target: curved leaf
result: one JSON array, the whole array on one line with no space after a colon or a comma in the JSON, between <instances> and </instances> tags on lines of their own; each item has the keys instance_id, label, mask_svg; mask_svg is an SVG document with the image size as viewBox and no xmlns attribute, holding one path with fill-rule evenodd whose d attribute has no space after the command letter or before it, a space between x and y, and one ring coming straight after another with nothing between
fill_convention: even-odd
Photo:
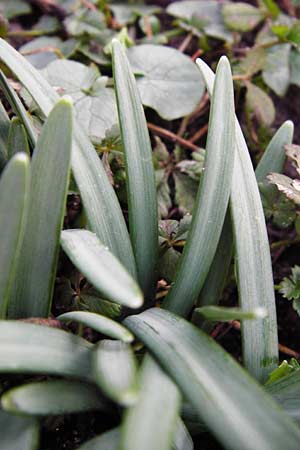
<instances>
[{"instance_id":1,"label":"curved leaf","mask_svg":"<svg viewBox=\"0 0 300 450\"><path fill-rule=\"evenodd\" d=\"M113 400L124 406L129 406L135 402L138 395L137 366L134 354L130 346L124 342L108 340L101 340L94 351L93 360L93 371L95 380L104 393Z\"/></svg>"},{"instance_id":2,"label":"curved leaf","mask_svg":"<svg viewBox=\"0 0 300 450\"><path fill-rule=\"evenodd\" d=\"M31 317L47 317L51 308L59 247L59 239L64 217L66 197L69 181L72 135L72 105L69 100L61 99L52 110L43 128L33 155L31 166L32 170L28 216L24 239L22 245L20 258L18 263L13 293L9 306L8 312L10 318Z\"/></svg>"},{"instance_id":3,"label":"curved leaf","mask_svg":"<svg viewBox=\"0 0 300 450\"><path fill-rule=\"evenodd\" d=\"M242 325L243 360L246 367L257 379L264 381L276 366L278 359L278 348L277 327L272 269L268 239L264 215L257 183L248 151L239 123L236 118L236 154L232 182L230 203L235 244L236 269L239 294L239 299L242 309L249 310L260 306L267 310L268 317L262 321L246 321ZM198 59L197 63L205 80L209 94L212 95L214 83L214 74L204 62Z\"/></svg>"},{"instance_id":4,"label":"curved leaf","mask_svg":"<svg viewBox=\"0 0 300 450\"><path fill-rule=\"evenodd\" d=\"M245 320L253 320L262 319L266 317L266 311L262 308L257 308L251 311L246 311L242 309L233 307L222 307L216 306L210 305L212 306L203 306L195 309L194 312L202 316L205 320L220 321Z\"/></svg>"},{"instance_id":5,"label":"curved leaf","mask_svg":"<svg viewBox=\"0 0 300 450\"><path fill-rule=\"evenodd\" d=\"M0 373L18 373L49 374L63 376L68 376L87 380L91 379L91 350L94 346L83 339L76 336L57 329L52 328L19 321L0 321Z\"/></svg>"},{"instance_id":6,"label":"curved leaf","mask_svg":"<svg viewBox=\"0 0 300 450\"><path fill-rule=\"evenodd\" d=\"M118 450L119 448L120 434L120 430L119 428L115 428L113 429L108 431L88 441L78 448L77 450Z\"/></svg>"},{"instance_id":7,"label":"curved leaf","mask_svg":"<svg viewBox=\"0 0 300 450\"><path fill-rule=\"evenodd\" d=\"M55 319L63 321L75 321L80 323L86 326L91 328L100 333L127 343L131 343L134 339L134 337L131 332L122 325L115 321L107 317L95 313L84 311L73 311L62 314Z\"/></svg>"},{"instance_id":8,"label":"curved leaf","mask_svg":"<svg viewBox=\"0 0 300 450\"><path fill-rule=\"evenodd\" d=\"M74 264L91 283L108 299L133 308L137 308L141 306L143 302L143 297L138 285L119 261L99 240L95 234L86 230L79 230L66 230L61 233L61 244L64 250Z\"/></svg>"},{"instance_id":9,"label":"curved leaf","mask_svg":"<svg viewBox=\"0 0 300 450\"><path fill-rule=\"evenodd\" d=\"M11 121L8 139L7 146L7 152L9 160L13 156L18 153L23 152L30 156L30 152L27 137L25 128L19 118L14 117Z\"/></svg>"},{"instance_id":10,"label":"curved leaf","mask_svg":"<svg viewBox=\"0 0 300 450\"><path fill-rule=\"evenodd\" d=\"M8 302L11 294L12 284L15 274L25 229L25 222L28 210L30 175L29 159L25 153L19 153L11 159L3 173L0 180L0 264L1 268L0 273L0 318L4 318L6 314Z\"/></svg>"},{"instance_id":11,"label":"curved leaf","mask_svg":"<svg viewBox=\"0 0 300 450\"><path fill-rule=\"evenodd\" d=\"M114 78L120 125L125 155L129 218L130 235L137 265L139 283L146 295L153 296L156 282L155 275L155 270L158 254L158 218L155 179L152 157L151 145L144 112L139 95L137 86L122 44L114 39L113 46L113 64Z\"/></svg>"},{"instance_id":12,"label":"curved leaf","mask_svg":"<svg viewBox=\"0 0 300 450\"><path fill-rule=\"evenodd\" d=\"M296 371L284 377L273 383L266 386L266 389L272 396L281 406L292 419L300 423L300 370L296 370Z\"/></svg>"},{"instance_id":13,"label":"curved leaf","mask_svg":"<svg viewBox=\"0 0 300 450\"><path fill-rule=\"evenodd\" d=\"M74 136L72 148L72 168L83 202L90 227L98 236L122 262L132 275L136 274L135 262L125 221L115 193L109 181L99 158L87 136L83 133L75 120L74 127ZM49 114L55 103L60 99L55 91L33 66L12 47L0 38L0 57L30 93L45 116Z\"/></svg>"},{"instance_id":14,"label":"curved leaf","mask_svg":"<svg viewBox=\"0 0 300 450\"><path fill-rule=\"evenodd\" d=\"M202 176L194 209L192 222L175 280L164 302L163 307L181 315L188 315L202 287L214 257L224 221L229 198L234 159L234 146L235 132L233 87L230 66L227 58L223 57L219 63L217 71L215 88L213 93L206 150L206 156L204 165L205 170Z\"/></svg>"},{"instance_id":15,"label":"curved leaf","mask_svg":"<svg viewBox=\"0 0 300 450\"><path fill-rule=\"evenodd\" d=\"M9 390L4 393L1 398L1 404L4 409L12 413L30 415L58 415L76 413L95 410L106 410L106 405L95 386L90 385L79 382L59 380L60 381L51 381L35 382L16 387Z\"/></svg>"},{"instance_id":16,"label":"curved leaf","mask_svg":"<svg viewBox=\"0 0 300 450\"><path fill-rule=\"evenodd\" d=\"M210 430L219 440L225 448L233 450L250 450L265 449L280 450L284 449L295 450L299 443L300 431L264 390L241 366L210 337L183 319L171 313L158 308L154 308L138 315L126 318L125 323L148 348L156 357L164 369L174 380L179 386L187 400L193 405L199 416Z\"/></svg>"}]
</instances>

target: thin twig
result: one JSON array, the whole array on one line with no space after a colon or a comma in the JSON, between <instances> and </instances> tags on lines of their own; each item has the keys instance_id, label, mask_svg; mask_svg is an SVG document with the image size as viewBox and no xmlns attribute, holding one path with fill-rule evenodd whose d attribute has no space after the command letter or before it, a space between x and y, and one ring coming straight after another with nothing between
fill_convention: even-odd
<instances>
[{"instance_id":1,"label":"thin twig","mask_svg":"<svg viewBox=\"0 0 300 450\"><path fill-rule=\"evenodd\" d=\"M191 139L189 139L189 142L194 143L196 142L206 134L208 130L208 124L206 124L199 130L193 135Z\"/></svg>"},{"instance_id":2,"label":"thin twig","mask_svg":"<svg viewBox=\"0 0 300 450\"><path fill-rule=\"evenodd\" d=\"M150 130L154 133L172 142L176 142L180 144L180 145L193 151L198 151L198 146L195 145L172 132L156 125L148 122L147 124L149 129Z\"/></svg>"},{"instance_id":3,"label":"thin twig","mask_svg":"<svg viewBox=\"0 0 300 450\"><path fill-rule=\"evenodd\" d=\"M178 49L180 52L184 53L191 41L193 37L193 33L189 33L182 42Z\"/></svg>"}]
</instances>

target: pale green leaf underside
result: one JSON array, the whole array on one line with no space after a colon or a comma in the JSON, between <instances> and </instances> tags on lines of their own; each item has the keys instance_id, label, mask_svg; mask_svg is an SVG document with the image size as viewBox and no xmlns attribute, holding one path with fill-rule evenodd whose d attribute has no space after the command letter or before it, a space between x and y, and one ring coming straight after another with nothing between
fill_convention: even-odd
<instances>
[{"instance_id":1,"label":"pale green leaf underside","mask_svg":"<svg viewBox=\"0 0 300 450\"><path fill-rule=\"evenodd\" d=\"M35 419L31 418L21 417L15 416L4 411L0 411L0 419L1 441L1 447L6 450L37 450L39 441L39 434L38 423Z\"/></svg>"}]
</instances>

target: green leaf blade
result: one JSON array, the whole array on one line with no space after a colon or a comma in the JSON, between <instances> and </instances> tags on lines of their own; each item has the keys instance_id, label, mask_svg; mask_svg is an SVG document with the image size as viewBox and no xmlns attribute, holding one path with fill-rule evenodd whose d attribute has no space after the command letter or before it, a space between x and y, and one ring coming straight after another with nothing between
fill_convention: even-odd
<instances>
[{"instance_id":1,"label":"green leaf blade","mask_svg":"<svg viewBox=\"0 0 300 450\"><path fill-rule=\"evenodd\" d=\"M264 381L268 378L269 373L276 367L278 359L278 344L274 289L269 245L264 215L257 183L246 143L237 119L236 120L236 154L232 182L230 203L235 244L235 253L237 268L237 279L240 305L242 309L249 310L260 306L267 310L268 317L262 321L250 321L242 323L243 361L249 372L259 380ZM198 59L197 63L205 80L209 94L212 94L214 82L214 74L204 62Z\"/></svg>"},{"instance_id":2,"label":"green leaf blade","mask_svg":"<svg viewBox=\"0 0 300 450\"><path fill-rule=\"evenodd\" d=\"M133 342L134 338L131 332L122 325L115 321L102 315L90 312L84 311L72 311L60 315L56 319L63 321L75 321L93 329L98 332L106 335L112 338L120 340L124 342L129 343Z\"/></svg>"},{"instance_id":3,"label":"green leaf blade","mask_svg":"<svg viewBox=\"0 0 300 450\"><path fill-rule=\"evenodd\" d=\"M25 128L19 119L14 117L11 121L10 129L9 134L7 146L8 154L9 159L18 153L23 152L30 156L30 152L27 137Z\"/></svg>"},{"instance_id":4,"label":"green leaf blade","mask_svg":"<svg viewBox=\"0 0 300 450\"><path fill-rule=\"evenodd\" d=\"M1 404L4 410L12 413L36 416L69 414L97 410L105 410L106 405L95 386L90 385L75 381L56 380L52 381L35 382L19 386L6 391L1 398Z\"/></svg>"},{"instance_id":5,"label":"green leaf blade","mask_svg":"<svg viewBox=\"0 0 300 450\"><path fill-rule=\"evenodd\" d=\"M22 152L13 157L2 174L0 182L0 228L1 232L0 257L0 263L1 267L0 276L0 317L5 319L8 305L11 294L12 285L15 275L25 229L25 224L28 210L30 177L30 165L28 156Z\"/></svg>"},{"instance_id":6,"label":"green leaf blade","mask_svg":"<svg viewBox=\"0 0 300 450\"><path fill-rule=\"evenodd\" d=\"M101 340L94 351L93 358L93 371L95 380L99 387L109 398L123 406L130 406L137 400L138 394L137 365L133 351L129 345L121 341Z\"/></svg>"},{"instance_id":7,"label":"green leaf blade","mask_svg":"<svg viewBox=\"0 0 300 450\"><path fill-rule=\"evenodd\" d=\"M158 228L157 205L154 169L152 161L152 150L145 117L135 80L125 53L120 42L116 40L113 44L113 65L116 94L121 131L125 154L129 216L130 233L137 265L138 277L139 282L145 294L152 297L155 286L155 269L158 253Z\"/></svg>"},{"instance_id":8,"label":"green leaf blade","mask_svg":"<svg viewBox=\"0 0 300 450\"><path fill-rule=\"evenodd\" d=\"M85 230L66 230L61 233L61 245L73 263L100 292L105 295L107 299L133 308L137 308L143 305L143 296L138 285L135 281L115 256L109 250L106 246L102 244L95 234Z\"/></svg>"},{"instance_id":9,"label":"green leaf blade","mask_svg":"<svg viewBox=\"0 0 300 450\"><path fill-rule=\"evenodd\" d=\"M202 287L211 264L215 253L225 217L230 192L234 158L234 141L235 133L233 89L230 66L227 58L222 58L218 67L216 83L212 101L204 174L201 179L193 215L192 223L175 281L164 303L164 308L168 309L181 315L187 315L194 303ZM200 270L199 267L199 257L201 257ZM185 296L188 291L190 296Z\"/></svg>"},{"instance_id":10,"label":"green leaf blade","mask_svg":"<svg viewBox=\"0 0 300 450\"><path fill-rule=\"evenodd\" d=\"M183 319L169 312L156 308L136 316L132 316L125 319L125 323L148 348L158 360L166 372L171 376L181 389L184 395L191 403L206 425L227 449L236 450L244 449L250 450L263 449L281 450L283 446L291 450L295 450L299 444L300 432L293 423L254 380L217 343L203 332L198 330Z\"/></svg>"},{"instance_id":11,"label":"green leaf blade","mask_svg":"<svg viewBox=\"0 0 300 450\"><path fill-rule=\"evenodd\" d=\"M0 413L1 444L4 450L37 450L39 443L39 426L37 420L32 418L19 417L8 413L1 410Z\"/></svg>"},{"instance_id":12,"label":"green leaf blade","mask_svg":"<svg viewBox=\"0 0 300 450\"><path fill-rule=\"evenodd\" d=\"M92 344L77 336L53 328L17 321L0 321L0 373L43 374L49 374L61 376L68 376L85 380L91 380L91 354Z\"/></svg>"},{"instance_id":13,"label":"green leaf blade","mask_svg":"<svg viewBox=\"0 0 300 450\"><path fill-rule=\"evenodd\" d=\"M35 149L31 165L32 169L29 209L24 240L22 245L20 261L18 265L13 295L9 307L9 318L32 317L47 317L51 307L59 248L59 238L63 222L66 198L69 180L73 121L72 112L72 105L69 100L61 99L53 109L43 128Z\"/></svg>"}]
</instances>

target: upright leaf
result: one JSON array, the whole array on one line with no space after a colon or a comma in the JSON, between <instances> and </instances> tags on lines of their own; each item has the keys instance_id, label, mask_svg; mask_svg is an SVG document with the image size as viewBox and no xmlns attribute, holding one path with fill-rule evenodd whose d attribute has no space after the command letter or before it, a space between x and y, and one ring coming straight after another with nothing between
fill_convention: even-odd
<instances>
[{"instance_id":1,"label":"upright leaf","mask_svg":"<svg viewBox=\"0 0 300 450\"><path fill-rule=\"evenodd\" d=\"M234 101L232 80L229 62L224 56L220 61L217 69L216 82L213 93L206 150L205 170L202 176L194 209L192 222L178 270L174 283L164 303L165 308L182 315L187 315L194 303L203 285L213 259L221 233L229 198L233 168L235 143Z\"/></svg>"},{"instance_id":2,"label":"upright leaf","mask_svg":"<svg viewBox=\"0 0 300 450\"><path fill-rule=\"evenodd\" d=\"M85 380L91 380L91 350L94 346L80 337L59 330L44 326L18 321L0 321L0 373L39 374L45 375L46 374L79 378Z\"/></svg>"},{"instance_id":3,"label":"upright leaf","mask_svg":"<svg viewBox=\"0 0 300 450\"><path fill-rule=\"evenodd\" d=\"M106 299L125 305L132 308L137 308L143 305L143 296L138 285L116 257L101 243L95 234L88 231L79 229L77 230L66 230L61 233L61 245L73 263L100 292L104 295Z\"/></svg>"},{"instance_id":4,"label":"upright leaf","mask_svg":"<svg viewBox=\"0 0 300 450\"><path fill-rule=\"evenodd\" d=\"M9 132L10 122L9 118L1 102L0 103L0 172L4 167L6 163L7 159L7 144L8 136Z\"/></svg>"},{"instance_id":5,"label":"upright leaf","mask_svg":"<svg viewBox=\"0 0 300 450\"><path fill-rule=\"evenodd\" d=\"M137 86L124 50L120 42L115 40L113 44L113 69L119 118L125 155L130 234L137 265L138 279L145 295L152 296L155 288L155 269L158 253L158 228L157 205L154 169L152 161L152 151L145 117Z\"/></svg>"},{"instance_id":6,"label":"upright leaf","mask_svg":"<svg viewBox=\"0 0 300 450\"><path fill-rule=\"evenodd\" d=\"M268 239L263 210L256 180L246 143L236 118L236 154L232 181L230 203L235 244L236 270L240 304L243 309L250 310L259 307L267 309L268 317L261 321L248 321L242 323L242 339L244 364L251 374L259 380L264 381L276 366L278 359L278 348L277 327L272 269ZM197 63L204 77L209 94L212 95L214 83L214 75L210 68L198 58Z\"/></svg>"},{"instance_id":7,"label":"upright leaf","mask_svg":"<svg viewBox=\"0 0 300 450\"><path fill-rule=\"evenodd\" d=\"M4 450L37 450L39 442L39 434L38 423L36 419L24 417L19 417L8 413L1 410L0 413L1 446Z\"/></svg>"},{"instance_id":8,"label":"upright leaf","mask_svg":"<svg viewBox=\"0 0 300 450\"><path fill-rule=\"evenodd\" d=\"M99 158L87 136L81 131L80 126L75 119L74 128L74 137L72 145L72 170L81 195L90 227L97 234L100 239L122 262L132 275L136 274L134 258L125 221L115 193L110 183ZM34 67L30 63L8 44L0 38L0 58L11 70L29 92L45 116L48 116L55 103L60 99L55 91Z\"/></svg>"},{"instance_id":9,"label":"upright leaf","mask_svg":"<svg viewBox=\"0 0 300 450\"><path fill-rule=\"evenodd\" d=\"M30 198L28 218L14 285L14 290L9 307L9 318L32 317L47 317L50 311L55 278L59 246L60 231L62 227L65 208L66 195L68 187L72 137L72 105L68 100L62 99L57 103L46 122L37 143L32 160L32 172Z\"/></svg>"},{"instance_id":10,"label":"upright leaf","mask_svg":"<svg viewBox=\"0 0 300 450\"><path fill-rule=\"evenodd\" d=\"M289 418L274 402L271 398L243 368L210 337L183 319L169 312L155 308L135 316L131 316L125 319L125 323L148 348L158 360L164 369L178 385L186 398L194 407L198 415L226 449L235 450L250 450L265 449L280 450L284 449L294 450L299 447L300 431Z\"/></svg>"},{"instance_id":11,"label":"upright leaf","mask_svg":"<svg viewBox=\"0 0 300 450\"><path fill-rule=\"evenodd\" d=\"M26 153L30 156L29 146L26 133L25 128L19 118L14 117L11 121L7 146L8 158L10 158L16 154L22 152Z\"/></svg>"},{"instance_id":12,"label":"upright leaf","mask_svg":"<svg viewBox=\"0 0 300 450\"><path fill-rule=\"evenodd\" d=\"M2 174L0 181L0 283L0 318L5 318L13 280L15 275L17 262L19 257L21 247L24 234L25 224L28 208L30 179L29 178L29 158L23 153L19 153L13 157Z\"/></svg>"},{"instance_id":13,"label":"upright leaf","mask_svg":"<svg viewBox=\"0 0 300 450\"><path fill-rule=\"evenodd\" d=\"M266 389L281 406L293 420L297 421L298 425L300 422L300 370L296 370L296 371L282 378L277 381L267 385Z\"/></svg>"}]
</instances>

